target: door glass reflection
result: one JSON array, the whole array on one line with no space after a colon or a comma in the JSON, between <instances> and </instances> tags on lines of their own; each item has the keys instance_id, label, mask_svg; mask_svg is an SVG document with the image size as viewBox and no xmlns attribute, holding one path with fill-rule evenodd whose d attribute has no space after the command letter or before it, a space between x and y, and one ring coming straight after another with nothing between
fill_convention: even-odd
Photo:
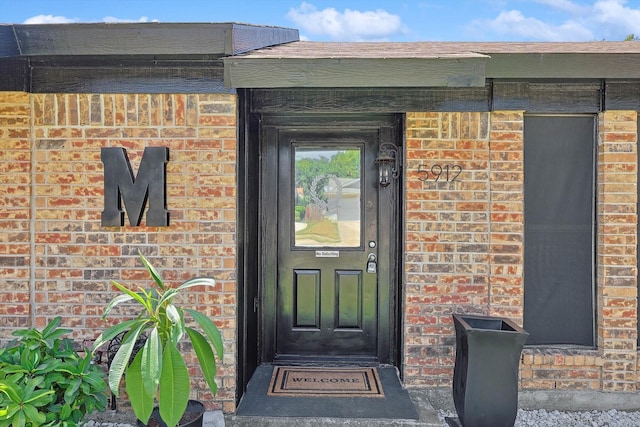
<instances>
[{"instance_id":1,"label":"door glass reflection","mask_svg":"<svg viewBox=\"0 0 640 427\"><path fill-rule=\"evenodd\" d=\"M294 147L295 159L295 181L293 199L294 211L295 247L359 247L361 239L361 150L357 148L341 149Z\"/></svg>"}]
</instances>

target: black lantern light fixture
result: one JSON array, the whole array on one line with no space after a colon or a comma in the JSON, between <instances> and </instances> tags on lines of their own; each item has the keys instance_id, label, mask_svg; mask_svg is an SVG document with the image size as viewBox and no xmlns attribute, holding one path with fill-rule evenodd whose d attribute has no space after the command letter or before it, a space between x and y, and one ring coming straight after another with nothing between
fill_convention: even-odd
<instances>
[{"instance_id":1,"label":"black lantern light fixture","mask_svg":"<svg viewBox=\"0 0 640 427\"><path fill-rule=\"evenodd\" d=\"M399 175L398 159L399 155L399 148L392 143L387 142L380 144L379 153L375 161L379 169L379 183L382 188L387 187L391 182L391 178L397 179Z\"/></svg>"}]
</instances>

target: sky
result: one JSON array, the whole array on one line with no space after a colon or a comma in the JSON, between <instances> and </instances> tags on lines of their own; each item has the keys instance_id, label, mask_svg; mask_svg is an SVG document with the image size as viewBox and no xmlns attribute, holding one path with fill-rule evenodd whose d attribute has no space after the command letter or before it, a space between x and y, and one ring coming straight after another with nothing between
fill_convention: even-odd
<instances>
[{"instance_id":1,"label":"sky","mask_svg":"<svg viewBox=\"0 0 640 427\"><path fill-rule=\"evenodd\" d=\"M0 0L0 23L17 24L108 22L232 22L293 28L298 29L302 40L325 41L601 41L620 41L631 35L640 36L640 0L341 0L44 0Z\"/></svg>"}]
</instances>

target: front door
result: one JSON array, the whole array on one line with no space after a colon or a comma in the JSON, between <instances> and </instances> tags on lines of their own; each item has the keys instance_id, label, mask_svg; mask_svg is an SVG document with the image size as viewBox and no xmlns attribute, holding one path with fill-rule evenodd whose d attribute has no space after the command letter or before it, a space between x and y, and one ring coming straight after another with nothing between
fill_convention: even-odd
<instances>
[{"instance_id":1,"label":"front door","mask_svg":"<svg viewBox=\"0 0 640 427\"><path fill-rule=\"evenodd\" d=\"M382 139L396 133L376 127L349 126L281 126L267 138L274 146L274 158L278 166L274 198L265 202L273 204L274 224L277 230L274 252L265 255L272 260L275 274L267 293L272 301L273 312L266 311L266 323L273 333L272 360L307 360L311 359L376 362L389 359L389 336L393 316L390 312L390 297L395 289L395 280L389 280L393 223L380 227L380 206L383 199L388 207L390 195L396 191L396 186L380 188L377 158Z\"/></svg>"}]
</instances>

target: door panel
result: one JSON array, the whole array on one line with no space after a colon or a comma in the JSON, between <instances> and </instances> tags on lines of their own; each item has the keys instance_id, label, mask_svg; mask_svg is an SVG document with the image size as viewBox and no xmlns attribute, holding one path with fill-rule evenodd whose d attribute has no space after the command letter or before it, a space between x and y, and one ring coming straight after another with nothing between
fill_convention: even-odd
<instances>
[{"instance_id":1,"label":"door panel","mask_svg":"<svg viewBox=\"0 0 640 427\"><path fill-rule=\"evenodd\" d=\"M283 131L278 134L278 235L276 307L276 355L282 357L295 357L354 356L375 358L378 350L378 287L377 272L366 270L369 257L377 257L377 236L378 191L375 160L378 144L378 132L371 130L349 132Z\"/></svg>"}]
</instances>

